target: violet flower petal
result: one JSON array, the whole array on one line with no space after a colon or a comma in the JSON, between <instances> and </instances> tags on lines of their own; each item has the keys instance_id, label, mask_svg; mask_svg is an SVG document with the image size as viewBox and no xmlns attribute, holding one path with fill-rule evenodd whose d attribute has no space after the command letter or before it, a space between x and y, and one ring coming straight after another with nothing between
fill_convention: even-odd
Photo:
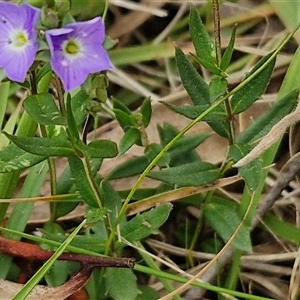
<instances>
[{"instance_id":1,"label":"violet flower petal","mask_svg":"<svg viewBox=\"0 0 300 300\"><path fill-rule=\"evenodd\" d=\"M55 29L46 31L46 39L48 43L51 55L50 63L53 70L61 80L66 91L70 91L81 85L87 78L89 74L99 72L105 70L112 69L113 67L106 50L102 46L105 36L105 29L103 21L99 16L89 21L73 23L67 25L61 29Z\"/></svg>"},{"instance_id":2,"label":"violet flower petal","mask_svg":"<svg viewBox=\"0 0 300 300\"><path fill-rule=\"evenodd\" d=\"M24 3L19 6L11 3L6 3L0 2L0 67L4 69L5 73L9 79L19 82L24 82L29 68L33 64L38 47L36 39L36 33L35 26L40 16L40 10L28 4Z\"/></svg>"}]
</instances>

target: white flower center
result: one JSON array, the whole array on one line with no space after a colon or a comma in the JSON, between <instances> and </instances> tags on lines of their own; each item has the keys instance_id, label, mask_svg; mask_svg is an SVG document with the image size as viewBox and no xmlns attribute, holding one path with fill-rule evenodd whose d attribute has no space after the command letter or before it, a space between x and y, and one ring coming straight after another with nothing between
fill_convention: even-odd
<instances>
[{"instance_id":1,"label":"white flower center","mask_svg":"<svg viewBox=\"0 0 300 300\"><path fill-rule=\"evenodd\" d=\"M23 30L15 30L9 37L8 43L15 49L13 50L21 50L25 47L30 43L27 32Z\"/></svg>"},{"instance_id":2,"label":"white flower center","mask_svg":"<svg viewBox=\"0 0 300 300\"><path fill-rule=\"evenodd\" d=\"M64 41L62 45L63 54L64 54L66 58L70 59L74 59L77 58L82 55L83 49L82 45L80 41L76 39L69 39L65 41Z\"/></svg>"}]
</instances>

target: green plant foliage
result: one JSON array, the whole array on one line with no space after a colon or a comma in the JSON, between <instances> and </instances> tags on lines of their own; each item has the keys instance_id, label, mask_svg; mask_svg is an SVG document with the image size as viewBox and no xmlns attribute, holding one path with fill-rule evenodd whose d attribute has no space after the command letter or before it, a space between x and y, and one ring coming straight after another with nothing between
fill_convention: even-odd
<instances>
[{"instance_id":1,"label":"green plant foliage","mask_svg":"<svg viewBox=\"0 0 300 300\"><path fill-rule=\"evenodd\" d=\"M3 173L11 172L25 169L26 168L33 166L46 159L47 157L32 154L25 151L13 144L10 144L10 145L6 147L0 151L0 172Z\"/></svg>"},{"instance_id":2,"label":"green plant foliage","mask_svg":"<svg viewBox=\"0 0 300 300\"><path fill-rule=\"evenodd\" d=\"M131 242L138 241L142 239L147 237L152 234L155 234L158 228L167 220L170 213L172 209L172 204L166 203L167 204L160 205L154 208L147 212L145 212L136 216L125 224L122 228L121 231L122 236L127 240Z\"/></svg>"},{"instance_id":3,"label":"green plant foliage","mask_svg":"<svg viewBox=\"0 0 300 300\"><path fill-rule=\"evenodd\" d=\"M116 179L125 178L137 175L142 173L145 169L149 163L148 158L145 156L138 156L140 157L135 157L124 162L115 167L106 177L106 180L111 180Z\"/></svg>"},{"instance_id":4,"label":"green plant foliage","mask_svg":"<svg viewBox=\"0 0 300 300\"><path fill-rule=\"evenodd\" d=\"M229 65L231 61L232 56L234 49L236 33L236 26L234 26L232 31L230 40L228 45L225 49L224 53L223 53L220 65L220 68L225 72Z\"/></svg>"},{"instance_id":5,"label":"green plant foliage","mask_svg":"<svg viewBox=\"0 0 300 300\"><path fill-rule=\"evenodd\" d=\"M17 146L23 150L29 153L46 157L55 156L67 156L74 155L74 150L71 143L67 140L62 139L58 138L49 138L27 137L22 137L11 135L7 133L4 133L6 137L7 137Z\"/></svg>"},{"instance_id":6,"label":"green plant foliage","mask_svg":"<svg viewBox=\"0 0 300 300\"><path fill-rule=\"evenodd\" d=\"M112 141L108 140L95 140L91 142L90 142L85 149L85 151L88 157L93 158L112 158L118 155L118 152L116 143Z\"/></svg>"},{"instance_id":7,"label":"green plant foliage","mask_svg":"<svg viewBox=\"0 0 300 300\"><path fill-rule=\"evenodd\" d=\"M261 176L262 164L260 159L257 159L240 168L239 169L239 173L244 179L248 187L252 193L256 189L260 182L261 178ZM236 162L242 158L252 150L252 146L245 144L235 144L230 147L229 151L228 158L234 160L232 161Z\"/></svg>"},{"instance_id":8,"label":"green plant foliage","mask_svg":"<svg viewBox=\"0 0 300 300\"><path fill-rule=\"evenodd\" d=\"M212 164L205 162L194 162L183 165L170 168L163 169L160 171L151 171L147 176L153 179L159 180L169 184L179 186L177 187L192 186L198 186L211 184L215 181L220 178L220 172L218 168Z\"/></svg>"},{"instance_id":9,"label":"green plant foliage","mask_svg":"<svg viewBox=\"0 0 300 300\"><path fill-rule=\"evenodd\" d=\"M252 103L261 97L268 85L275 65L275 59L269 60L273 53L270 53L259 61L246 77L245 80L246 80L255 72L268 62L264 69L260 71L257 75L242 86L233 96L231 100L231 106L233 114L237 114L245 110L250 107Z\"/></svg>"},{"instance_id":10,"label":"green plant foliage","mask_svg":"<svg viewBox=\"0 0 300 300\"><path fill-rule=\"evenodd\" d=\"M237 143L250 143L254 142L258 140L267 134L274 125L278 122L285 116L291 112L298 98L299 92L298 89L292 91L285 96L281 99L280 99L262 115L256 119L241 133L237 137Z\"/></svg>"},{"instance_id":11,"label":"green plant foliage","mask_svg":"<svg viewBox=\"0 0 300 300\"><path fill-rule=\"evenodd\" d=\"M229 205L228 201L216 200L216 197L215 200L206 205L204 211L204 215L206 219L217 233L219 234L222 239L226 242L230 239L242 221L239 216L236 210L234 210L232 205ZM252 249L250 234L248 228L242 225L237 235L232 242L232 246L243 251L251 251Z\"/></svg>"},{"instance_id":12,"label":"green plant foliage","mask_svg":"<svg viewBox=\"0 0 300 300\"><path fill-rule=\"evenodd\" d=\"M128 150L137 142L140 140L140 132L137 128L133 128L133 127L127 130L121 139L119 145L119 150L120 154L123 154Z\"/></svg>"},{"instance_id":13,"label":"green plant foliage","mask_svg":"<svg viewBox=\"0 0 300 300\"><path fill-rule=\"evenodd\" d=\"M142 115L142 121L145 128L148 127L149 124L151 120L152 112L151 102L150 98L146 98L143 102L140 108L140 112Z\"/></svg>"},{"instance_id":14,"label":"green plant foliage","mask_svg":"<svg viewBox=\"0 0 300 300\"><path fill-rule=\"evenodd\" d=\"M178 70L184 86L192 101L194 105L203 105L209 103L209 88L203 79L194 67L189 61L183 52L180 48L176 48L175 51L176 62Z\"/></svg>"},{"instance_id":15,"label":"green plant foliage","mask_svg":"<svg viewBox=\"0 0 300 300\"><path fill-rule=\"evenodd\" d=\"M85 166L82 160L78 157L74 155L68 157L68 161L70 166L71 174L74 179L75 184L77 189L80 194L82 199L89 205L93 207L100 207L101 205L97 196L97 190L95 186L91 186L89 180L86 167Z\"/></svg>"},{"instance_id":16,"label":"green plant foliage","mask_svg":"<svg viewBox=\"0 0 300 300\"><path fill-rule=\"evenodd\" d=\"M62 115L54 101L53 96L48 93L41 93L43 94L33 95L27 97L23 104L26 111L36 122L45 125L66 125L66 119Z\"/></svg>"},{"instance_id":17,"label":"green plant foliage","mask_svg":"<svg viewBox=\"0 0 300 300\"><path fill-rule=\"evenodd\" d=\"M190 32L191 38L195 48L197 54L197 58L202 65L213 74L219 75L222 73L221 69L217 66L216 61L215 48L208 33L203 24L196 7L192 7L190 14L190 22L189 24L190 28Z\"/></svg>"},{"instance_id":18,"label":"green plant foliage","mask_svg":"<svg viewBox=\"0 0 300 300\"><path fill-rule=\"evenodd\" d=\"M135 300L137 296L140 292L137 285L136 281L136 277L132 270L128 269L118 268L107 268L105 274L106 293L110 295L113 299L118 300Z\"/></svg>"}]
</instances>

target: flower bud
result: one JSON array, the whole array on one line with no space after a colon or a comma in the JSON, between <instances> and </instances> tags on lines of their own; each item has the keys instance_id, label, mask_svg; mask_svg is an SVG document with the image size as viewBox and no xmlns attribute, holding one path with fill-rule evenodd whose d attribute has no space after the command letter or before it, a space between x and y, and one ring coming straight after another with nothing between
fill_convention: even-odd
<instances>
[{"instance_id":1,"label":"flower bud","mask_svg":"<svg viewBox=\"0 0 300 300\"><path fill-rule=\"evenodd\" d=\"M41 19L42 25L50 29L55 28L57 28L59 24L59 21L57 13L53 11L53 10L49 8L44 6L42 9L41 15Z\"/></svg>"},{"instance_id":2,"label":"flower bud","mask_svg":"<svg viewBox=\"0 0 300 300\"><path fill-rule=\"evenodd\" d=\"M58 16L61 18L63 18L66 13L69 12L70 8L70 4L69 0L55 0L54 3L55 1L55 6L58 13Z\"/></svg>"}]
</instances>

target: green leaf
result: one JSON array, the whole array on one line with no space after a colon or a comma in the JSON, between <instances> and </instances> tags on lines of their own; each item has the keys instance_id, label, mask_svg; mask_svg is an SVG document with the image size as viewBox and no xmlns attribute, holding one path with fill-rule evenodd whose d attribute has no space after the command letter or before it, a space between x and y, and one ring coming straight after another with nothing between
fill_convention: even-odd
<instances>
[{"instance_id":1,"label":"green leaf","mask_svg":"<svg viewBox=\"0 0 300 300\"><path fill-rule=\"evenodd\" d=\"M262 164L260 159L257 159L240 168L239 169L239 173L244 179L250 191L254 191L258 186L260 182L261 178ZM249 153L252 148L250 145L244 144L235 144L230 147L230 148L228 156L230 160L231 159L235 162L236 162L242 158L247 154Z\"/></svg>"},{"instance_id":2,"label":"green leaf","mask_svg":"<svg viewBox=\"0 0 300 300\"><path fill-rule=\"evenodd\" d=\"M205 206L204 213L205 217L213 228L220 236L226 243L229 240L241 222L241 220L238 214L228 202L224 200L225 201L215 201L211 202ZM237 235L232 242L232 246L240 250L245 251L252 251L250 233L246 226L242 226L240 230Z\"/></svg>"},{"instance_id":3,"label":"green leaf","mask_svg":"<svg viewBox=\"0 0 300 300\"><path fill-rule=\"evenodd\" d=\"M115 300L135 300L140 291L138 290L136 277L131 269L119 268L107 268L105 272L105 285L107 289L106 292L108 294Z\"/></svg>"},{"instance_id":4,"label":"green leaf","mask_svg":"<svg viewBox=\"0 0 300 300\"><path fill-rule=\"evenodd\" d=\"M292 91L288 94L279 100L262 115L253 121L243 132L238 135L237 140L236 138L237 143L251 143L261 138L267 134L273 126L279 122L282 118L291 112L295 105L297 101L299 93L298 89Z\"/></svg>"},{"instance_id":5,"label":"green leaf","mask_svg":"<svg viewBox=\"0 0 300 300\"><path fill-rule=\"evenodd\" d=\"M23 105L27 112L32 118L34 120L38 123L45 125L66 125L66 120L61 114L51 94L47 93L40 93L42 94L32 95L26 98Z\"/></svg>"},{"instance_id":6,"label":"green leaf","mask_svg":"<svg viewBox=\"0 0 300 300\"><path fill-rule=\"evenodd\" d=\"M266 226L268 231L270 231L276 235L276 236L289 242L292 243L296 244L298 247L300 244L300 229L296 227L289 223L279 219L279 218L270 213L268 213L264 216L262 226L265 225Z\"/></svg>"},{"instance_id":7,"label":"green leaf","mask_svg":"<svg viewBox=\"0 0 300 300\"><path fill-rule=\"evenodd\" d=\"M236 34L236 24L233 28L231 35L231 37L228 45L225 49L224 53L223 53L220 65L220 68L225 72L229 65L231 61L232 56L234 49L235 40Z\"/></svg>"},{"instance_id":8,"label":"green leaf","mask_svg":"<svg viewBox=\"0 0 300 300\"><path fill-rule=\"evenodd\" d=\"M113 111L115 114L116 119L124 131L127 127L129 127L133 126L133 127L137 125L135 119L134 115L130 114L127 113L121 110L117 109L113 109Z\"/></svg>"},{"instance_id":9,"label":"green leaf","mask_svg":"<svg viewBox=\"0 0 300 300\"><path fill-rule=\"evenodd\" d=\"M100 203L99 203L94 191L88 178L86 172L86 170L83 163L81 159L74 155L68 157L68 161L70 166L71 172L71 174L74 179L76 187L78 190L83 200L89 205L93 207L100 207Z\"/></svg>"},{"instance_id":10,"label":"green leaf","mask_svg":"<svg viewBox=\"0 0 300 300\"><path fill-rule=\"evenodd\" d=\"M141 292L141 294L139 294L135 300L155 300L159 299L159 294L155 289L148 286L143 285L139 285L138 287Z\"/></svg>"},{"instance_id":11,"label":"green leaf","mask_svg":"<svg viewBox=\"0 0 300 300\"><path fill-rule=\"evenodd\" d=\"M69 131L73 138L75 142L76 141L80 140L79 135L77 124L73 113L71 102L72 100L70 94L67 94L67 123Z\"/></svg>"},{"instance_id":12,"label":"green leaf","mask_svg":"<svg viewBox=\"0 0 300 300\"><path fill-rule=\"evenodd\" d=\"M109 182L103 180L100 184L100 189L99 187L100 194L104 204L104 205L106 209L107 207L110 224L111 227L114 227L117 217L119 214L121 208L122 202L122 200L118 194ZM121 227L123 226L123 222L127 221L126 220L124 216L121 222Z\"/></svg>"},{"instance_id":13,"label":"green leaf","mask_svg":"<svg viewBox=\"0 0 300 300\"><path fill-rule=\"evenodd\" d=\"M87 114L86 109L86 105L88 98L89 100L89 95L83 90L81 90L73 96L70 102L71 107L74 120L77 125L78 126L79 126L83 123L86 118Z\"/></svg>"},{"instance_id":14,"label":"green leaf","mask_svg":"<svg viewBox=\"0 0 300 300\"><path fill-rule=\"evenodd\" d=\"M227 89L227 80L221 77L215 77L210 81L209 86L210 98L210 102L212 103L218 98L225 94ZM225 112L225 109L224 110Z\"/></svg>"},{"instance_id":15,"label":"green leaf","mask_svg":"<svg viewBox=\"0 0 300 300\"><path fill-rule=\"evenodd\" d=\"M147 176L153 179L156 179L172 185L176 185L180 187L189 186L198 186L210 184L216 180L220 178L220 172L218 168L212 164L205 162L194 162L183 165L165 169L158 171L154 171L150 172Z\"/></svg>"},{"instance_id":16,"label":"green leaf","mask_svg":"<svg viewBox=\"0 0 300 300\"><path fill-rule=\"evenodd\" d=\"M208 86L193 66L189 61L180 48L176 48L175 52L176 60L177 67L183 84L194 105L198 105L209 104L209 88Z\"/></svg>"},{"instance_id":17,"label":"green leaf","mask_svg":"<svg viewBox=\"0 0 300 300\"><path fill-rule=\"evenodd\" d=\"M127 150L131 148L136 142L140 140L140 132L137 128L133 128L133 127L127 130L121 139L119 145L119 150L120 154L124 154Z\"/></svg>"},{"instance_id":18,"label":"green leaf","mask_svg":"<svg viewBox=\"0 0 300 300\"><path fill-rule=\"evenodd\" d=\"M149 125L151 119L152 111L151 102L150 98L146 98L143 102L140 108L140 112L142 115L142 121L145 128Z\"/></svg>"},{"instance_id":19,"label":"green leaf","mask_svg":"<svg viewBox=\"0 0 300 300\"><path fill-rule=\"evenodd\" d=\"M172 209L172 204L168 203L157 206L146 212L137 215L125 224L121 229L121 235L127 240L131 242L138 241L149 236L149 235L154 234L163 223L167 220Z\"/></svg>"},{"instance_id":20,"label":"green leaf","mask_svg":"<svg viewBox=\"0 0 300 300\"><path fill-rule=\"evenodd\" d=\"M162 146L154 143L152 143L145 148L145 154L148 159L149 162L151 162L158 154L163 148ZM159 160L156 165L160 167L164 167L168 166L170 162L170 158L167 152Z\"/></svg>"},{"instance_id":21,"label":"green leaf","mask_svg":"<svg viewBox=\"0 0 300 300\"><path fill-rule=\"evenodd\" d=\"M232 113L237 114L245 110L252 105L252 103L259 99L266 89L272 74L275 64L276 59L274 58L266 65L264 69L251 80L247 83L239 90L233 95L231 101ZM263 66L273 53L270 53L259 61L251 71L246 77L247 78L260 68L262 66Z\"/></svg>"},{"instance_id":22,"label":"green leaf","mask_svg":"<svg viewBox=\"0 0 300 300\"><path fill-rule=\"evenodd\" d=\"M14 136L7 133L3 132L7 138L8 138L17 146L23 150L32 154L38 155L46 157L55 156L69 156L74 154L74 150L71 143L67 140L62 139L58 138L50 138L28 137Z\"/></svg>"},{"instance_id":23,"label":"green leaf","mask_svg":"<svg viewBox=\"0 0 300 300\"><path fill-rule=\"evenodd\" d=\"M117 156L118 154L117 146L115 142L108 140L94 140L87 145L87 149L86 152L88 157L93 158L112 158Z\"/></svg>"},{"instance_id":24,"label":"green leaf","mask_svg":"<svg viewBox=\"0 0 300 300\"><path fill-rule=\"evenodd\" d=\"M149 164L149 162L146 156L138 156L140 157L135 157L124 162L120 164L116 167L106 176L106 180L110 180L117 179L126 178L137 175L141 174L146 168Z\"/></svg>"},{"instance_id":25,"label":"green leaf","mask_svg":"<svg viewBox=\"0 0 300 300\"><path fill-rule=\"evenodd\" d=\"M190 32L191 38L193 43L200 63L208 70L214 74L219 75L223 72L217 67L216 58L215 49L210 37L203 24L198 12L197 8L193 6L190 13Z\"/></svg>"}]
</instances>

